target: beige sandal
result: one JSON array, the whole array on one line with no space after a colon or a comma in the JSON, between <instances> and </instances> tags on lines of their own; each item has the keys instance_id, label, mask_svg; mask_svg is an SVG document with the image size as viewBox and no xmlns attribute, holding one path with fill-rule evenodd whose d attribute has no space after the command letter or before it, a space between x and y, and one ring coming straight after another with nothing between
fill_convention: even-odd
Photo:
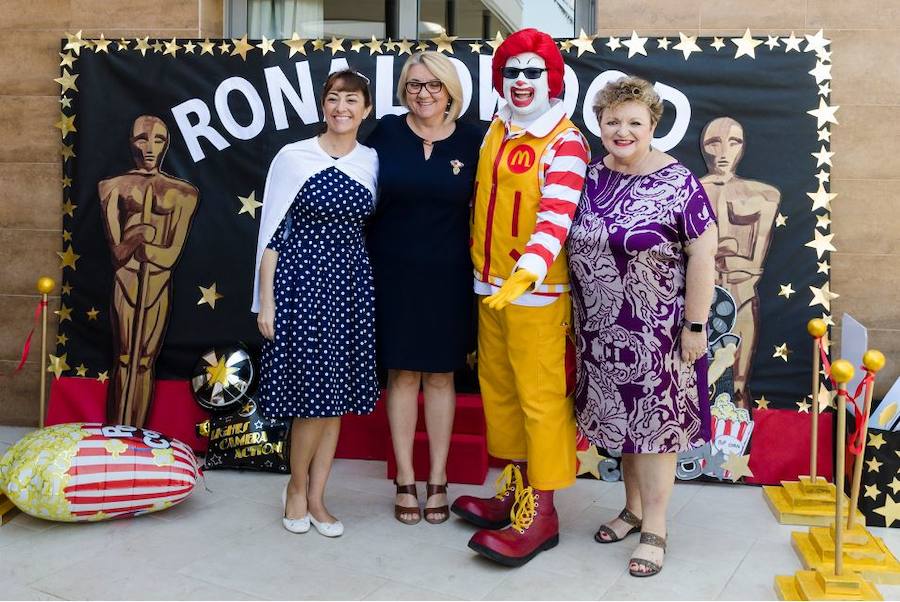
<instances>
[{"instance_id":1,"label":"beige sandal","mask_svg":"<svg viewBox=\"0 0 900 602\"><path fill-rule=\"evenodd\" d=\"M662 565L646 559L632 557L629 562L629 573L635 577L647 577L657 575L662 569ZM649 532L642 532L640 538L640 543L661 548L665 553L666 547L666 538L657 535ZM631 568L632 563L646 570L641 571L637 571Z\"/></svg>"}]
</instances>

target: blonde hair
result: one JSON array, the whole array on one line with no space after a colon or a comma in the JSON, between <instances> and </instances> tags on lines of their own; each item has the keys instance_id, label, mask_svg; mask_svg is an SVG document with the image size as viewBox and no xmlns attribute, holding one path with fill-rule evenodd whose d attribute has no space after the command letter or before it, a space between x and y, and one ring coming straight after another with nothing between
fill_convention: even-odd
<instances>
[{"instance_id":1,"label":"blonde hair","mask_svg":"<svg viewBox=\"0 0 900 602\"><path fill-rule=\"evenodd\" d=\"M396 94L398 102L405 108L409 108L406 98L406 84L409 78L409 70L413 64L421 64L431 72L442 84L447 91L450 98L450 102L445 117L445 122L454 121L459 117L462 109L463 99L462 87L456 70L449 58L435 51L420 51L410 56L405 63L400 73Z\"/></svg>"},{"instance_id":2,"label":"blonde hair","mask_svg":"<svg viewBox=\"0 0 900 602\"><path fill-rule=\"evenodd\" d=\"M599 121L603 111L629 101L636 101L642 103L648 108L653 126L658 123L663 113L663 102L649 81L633 76L626 76L606 84L597 94L594 99L593 108L596 117Z\"/></svg>"}]
</instances>

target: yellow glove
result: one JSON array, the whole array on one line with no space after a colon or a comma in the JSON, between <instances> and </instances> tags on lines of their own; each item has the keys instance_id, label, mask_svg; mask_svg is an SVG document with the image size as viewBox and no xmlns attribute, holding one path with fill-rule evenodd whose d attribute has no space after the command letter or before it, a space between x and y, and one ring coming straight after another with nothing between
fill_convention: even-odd
<instances>
[{"instance_id":1,"label":"yellow glove","mask_svg":"<svg viewBox=\"0 0 900 602\"><path fill-rule=\"evenodd\" d=\"M491 309L498 310L502 309L514 301L529 289L538 279L537 275L525 269L519 269L508 279L507 279L498 292L485 298L482 302L487 304Z\"/></svg>"}]
</instances>

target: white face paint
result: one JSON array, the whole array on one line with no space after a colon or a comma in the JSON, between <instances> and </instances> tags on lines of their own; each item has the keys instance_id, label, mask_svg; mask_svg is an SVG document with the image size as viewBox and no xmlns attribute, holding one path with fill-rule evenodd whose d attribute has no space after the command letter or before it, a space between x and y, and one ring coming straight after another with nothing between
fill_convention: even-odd
<instances>
[{"instance_id":1,"label":"white face paint","mask_svg":"<svg viewBox=\"0 0 900 602\"><path fill-rule=\"evenodd\" d=\"M519 70L513 78L503 77L503 95L512 113L513 121L521 120L530 121L550 109L550 102L548 75L544 59L535 53L527 52L510 57L506 62L505 67ZM543 70L537 79L528 79L521 69L535 68Z\"/></svg>"}]
</instances>

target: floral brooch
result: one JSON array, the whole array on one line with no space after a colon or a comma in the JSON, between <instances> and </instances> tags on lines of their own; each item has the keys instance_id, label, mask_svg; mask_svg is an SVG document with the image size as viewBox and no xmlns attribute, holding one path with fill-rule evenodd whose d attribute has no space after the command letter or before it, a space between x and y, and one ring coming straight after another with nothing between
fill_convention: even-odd
<instances>
[{"instance_id":1,"label":"floral brooch","mask_svg":"<svg viewBox=\"0 0 900 602\"><path fill-rule=\"evenodd\" d=\"M459 175L461 168L465 166L462 162L457 159L454 159L450 161L451 168L454 175Z\"/></svg>"}]
</instances>

